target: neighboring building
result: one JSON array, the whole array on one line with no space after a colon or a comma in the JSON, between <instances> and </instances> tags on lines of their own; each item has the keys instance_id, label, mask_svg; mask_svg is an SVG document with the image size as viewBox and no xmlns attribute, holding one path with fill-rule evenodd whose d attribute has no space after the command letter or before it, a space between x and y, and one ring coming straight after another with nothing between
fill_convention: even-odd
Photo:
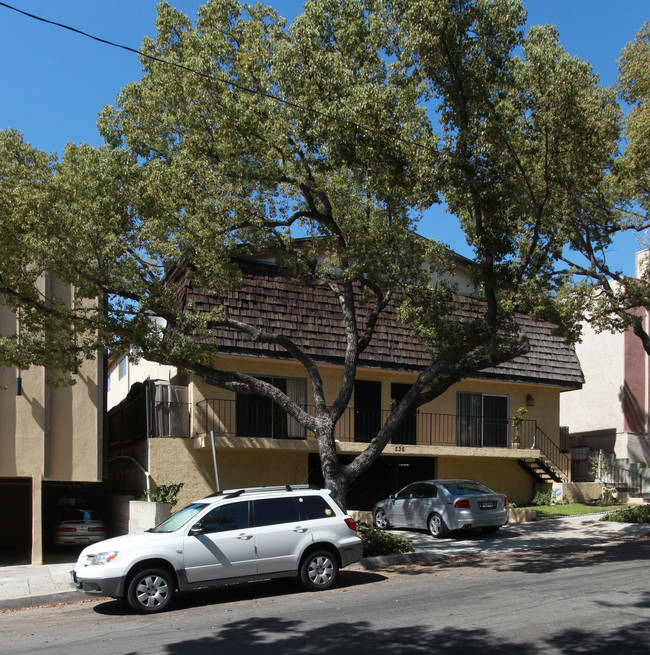
<instances>
[{"instance_id":1,"label":"neighboring building","mask_svg":"<svg viewBox=\"0 0 650 655\"><path fill-rule=\"evenodd\" d=\"M102 477L103 359L84 362L75 374L76 385L54 389L45 382L46 370L37 366L25 371L0 366L0 385L7 388L0 391L0 494L2 498L2 519L0 523L1 560L22 562L26 559L34 564L43 563L43 548L52 543L53 533L59 512L65 506L94 507L101 502L99 486ZM17 334L16 315L0 306L0 335ZM46 278L41 291L47 295L53 293L72 302L73 289Z\"/></svg>"},{"instance_id":2,"label":"neighboring building","mask_svg":"<svg viewBox=\"0 0 650 655\"><path fill-rule=\"evenodd\" d=\"M630 328L623 333L597 332L586 323L582 342L576 345L576 351L584 371L585 381L583 388L563 395L561 403L561 423L569 428L570 444L576 458L587 459L590 454L601 450L622 463L626 462L632 465L650 462L649 414L650 402L650 378L649 359L640 340ZM641 277L641 269L647 259L649 250L645 250L636 254L636 278ZM648 312L644 309L639 309L646 330L650 331Z\"/></svg>"},{"instance_id":3,"label":"neighboring building","mask_svg":"<svg viewBox=\"0 0 650 655\"><path fill-rule=\"evenodd\" d=\"M144 382L151 379L171 380L177 376L176 368L166 366L139 358L133 360L129 358L129 352L119 351L110 356L107 363L107 407L109 411L122 400L126 397L133 384Z\"/></svg>"},{"instance_id":4,"label":"neighboring building","mask_svg":"<svg viewBox=\"0 0 650 655\"><path fill-rule=\"evenodd\" d=\"M566 480L570 474L569 460L560 443L559 398L562 391L581 388L582 372L574 350L553 334L551 324L521 316L520 323L530 342L530 353L459 383L437 399L412 413L372 469L349 490L348 501L350 509L368 509L378 499L415 479L464 477L477 479L523 504L531 499L538 483L553 478ZM129 398L110 412L108 441L109 473L114 490L137 494L143 490L145 469L155 485L184 482L180 502L189 501L215 489L285 483L322 482L316 440L265 398L217 389L194 377L184 380L164 375L163 383L153 381L133 388ZM307 349L320 368L327 398L333 402L340 385L344 352L343 328L336 300L320 288L297 287L283 278L271 262L242 260L243 285L222 301L199 292L181 272L174 280L183 302L203 311L223 303L232 317L286 333ZM360 359L352 404L337 425L338 448L343 457L351 458L361 452L428 358L409 328L398 322L395 313L389 313L379 321L373 342ZM308 409L312 403L308 377L301 365L276 346L254 342L226 329L216 335L220 343L219 368L241 371L267 378ZM514 430L511 418L519 407L527 407L519 448L510 445ZM188 393L170 401L155 401L161 385L168 395L184 388Z\"/></svg>"}]
</instances>

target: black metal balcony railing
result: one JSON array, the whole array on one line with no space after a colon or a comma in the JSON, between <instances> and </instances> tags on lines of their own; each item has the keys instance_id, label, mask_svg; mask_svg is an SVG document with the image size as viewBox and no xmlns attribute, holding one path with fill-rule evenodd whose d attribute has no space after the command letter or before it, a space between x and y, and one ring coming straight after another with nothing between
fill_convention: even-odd
<instances>
[{"instance_id":1,"label":"black metal balcony railing","mask_svg":"<svg viewBox=\"0 0 650 655\"><path fill-rule=\"evenodd\" d=\"M192 404L179 402L153 402L148 422L144 403L131 403L119 412L109 415L109 447L113 450L147 437L190 437L193 432L196 436L208 435L282 439L307 439L308 433L295 420L268 402L237 400L206 399L196 404L192 421ZM417 411L408 414L391 439L392 445L409 445L496 448L518 447L539 453L568 479L571 465L569 456L539 428L534 420L524 420L518 427L509 419L430 413ZM334 437L341 442L369 442L389 417L391 411L348 408L337 423ZM304 410L315 417L315 406L305 406Z\"/></svg>"},{"instance_id":2,"label":"black metal balcony railing","mask_svg":"<svg viewBox=\"0 0 650 655\"><path fill-rule=\"evenodd\" d=\"M428 413L416 411L406 417L392 438L392 444L435 445L474 447L509 447L517 433L520 437L519 448L536 449L542 440L550 448L553 442L537 428L535 420L524 420L516 432L511 420L468 416ZM238 402L233 400L206 399L196 404L194 432L199 435L227 436L305 439L308 433L296 421L270 404ZM391 414L389 410L365 410L348 408L335 427L335 439L347 442L368 442L379 430ZM305 406L304 410L315 417L315 406Z\"/></svg>"}]
</instances>

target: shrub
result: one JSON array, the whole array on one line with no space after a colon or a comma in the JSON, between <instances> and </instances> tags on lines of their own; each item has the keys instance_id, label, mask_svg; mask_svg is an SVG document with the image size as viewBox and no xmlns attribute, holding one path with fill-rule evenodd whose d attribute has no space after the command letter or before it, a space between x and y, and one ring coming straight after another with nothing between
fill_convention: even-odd
<instances>
[{"instance_id":1,"label":"shrub","mask_svg":"<svg viewBox=\"0 0 650 655\"><path fill-rule=\"evenodd\" d=\"M537 492L531 502L531 506L545 506L553 504L553 494L550 490L546 492Z\"/></svg>"},{"instance_id":2,"label":"shrub","mask_svg":"<svg viewBox=\"0 0 650 655\"><path fill-rule=\"evenodd\" d=\"M622 508L609 513L602 517L601 520L608 521L634 523L650 523L650 506L646 505L638 505L638 506Z\"/></svg>"},{"instance_id":3,"label":"shrub","mask_svg":"<svg viewBox=\"0 0 650 655\"><path fill-rule=\"evenodd\" d=\"M411 540L390 533L371 526L363 522L357 522L357 531L364 543L364 557L370 557L400 553L414 552L413 545Z\"/></svg>"},{"instance_id":4,"label":"shrub","mask_svg":"<svg viewBox=\"0 0 650 655\"><path fill-rule=\"evenodd\" d=\"M150 501L155 502L169 503L173 508L177 502L177 495L184 485L184 483L177 483L179 484L159 485L156 488L145 493Z\"/></svg>"}]
</instances>

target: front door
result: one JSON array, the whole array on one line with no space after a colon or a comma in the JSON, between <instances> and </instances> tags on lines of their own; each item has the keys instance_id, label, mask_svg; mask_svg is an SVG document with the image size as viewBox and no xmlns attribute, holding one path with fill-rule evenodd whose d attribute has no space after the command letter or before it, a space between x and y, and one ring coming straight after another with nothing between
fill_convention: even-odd
<instances>
[{"instance_id":1,"label":"front door","mask_svg":"<svg viewBox=\"0 0 650 655\"><path fill-rule=\"evenodd\" d=\"M416 444L416 425L417 415L415 410L411 410L404 418L402 422L396 431L392 439L392 444ZM391 401L396 405L402 400L411 387L409 384L392 383L391 386Z\"/></svg>"},{"instance_id":2,"label":"front door","mask_svg":"<svg viewBox=\"0 0 650 655\"><path fill-rule=\"evenodd\" d=\"M256 544L254 534L250 527L248 501L237 501L216 507L192 525L200 527L201 533L194 535L186 535L184 542L184 561L188 582L192 583L249 576L257 574Z\"/></svg>"}]
</instances>

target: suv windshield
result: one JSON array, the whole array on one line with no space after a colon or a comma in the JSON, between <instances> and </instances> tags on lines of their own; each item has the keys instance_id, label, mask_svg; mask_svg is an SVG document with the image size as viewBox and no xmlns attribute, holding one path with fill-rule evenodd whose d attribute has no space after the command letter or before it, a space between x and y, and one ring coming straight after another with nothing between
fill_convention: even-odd
<instances>
[{"instance_id":1,"label":"suv windshield","mask_svg":"<svg viewBox=\"0 0 650 655\"><path fill-rule=\"evenodd\" d=\"M205 503L194 503L172 515L164 521L149 530L149 532L160 533L174 532L182 527L195 517L200 512L207 506Z\"/></svg>"}]
</instances>

